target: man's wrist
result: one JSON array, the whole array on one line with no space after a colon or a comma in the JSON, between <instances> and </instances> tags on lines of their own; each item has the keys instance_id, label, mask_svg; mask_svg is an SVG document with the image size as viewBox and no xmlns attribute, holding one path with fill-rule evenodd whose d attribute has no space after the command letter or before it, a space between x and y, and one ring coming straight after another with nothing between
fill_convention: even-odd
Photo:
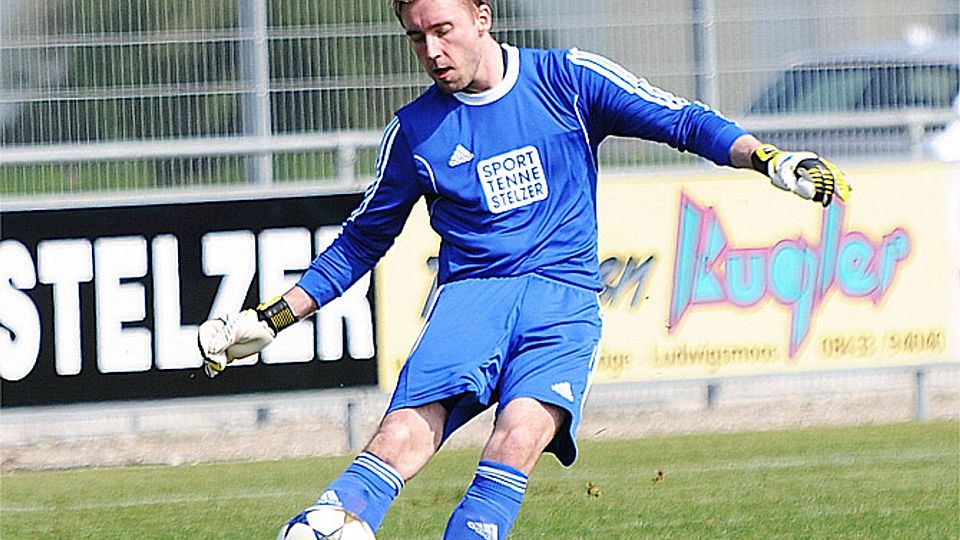
<instances>
[{"instance_id":1,"label":"man's wrist","mask_svg":"<svg viewBox=\"0 0 960 540\"><path fill-rule=\"evenodd\" d=\"M288 303L282 297L278 297L268 302L260 305L255 310L258 316L259 320L264 321L276 335L282 330L296 323L297 319Z\"/></svg>"},{"instance_id":2,"label":"man's wrist","mask_svg":"<svg viewBox=\"0 0 960 540\"><path fill-rule=\"evenodd\" d=\"M737 168L752 168L751 156L754 150L763 144L757 138L749 134L745 134L736 139L730 149L730 165Z\"/></svg>"},{"instance_id":3,"label":"man's wrist","mask_svg":"<svg viewBox=\"0 0 960 540\"><path fill-rule=\"evenodd\" d=\"M756 171L766 176L769 176L769 163L777 154L781 152L778 148L771 144L761 144L752 151L750 155L751 167Z\"/></svg>"}]
</instances>

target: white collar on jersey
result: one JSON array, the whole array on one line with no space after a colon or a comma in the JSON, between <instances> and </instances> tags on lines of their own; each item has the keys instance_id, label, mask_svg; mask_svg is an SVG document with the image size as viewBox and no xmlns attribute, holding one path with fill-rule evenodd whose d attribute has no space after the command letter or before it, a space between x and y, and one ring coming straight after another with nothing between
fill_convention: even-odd
<instances>
[{"instance_id":1,"label":"white collar on jersey","mask_svg":"<svg viewBox=\"0 0 960 540\"><path fill-rule=\"evenodd\" d=\"M482 92L476 93L457 92L453 94L459 101L467 105L483 105L495 102L509 92L517 82L519 74L520 62L519 50L517 48L502 42L501 47L506 51L506 71L504 77L501 81L491 88Z\"/></svg>"}]
</instances>

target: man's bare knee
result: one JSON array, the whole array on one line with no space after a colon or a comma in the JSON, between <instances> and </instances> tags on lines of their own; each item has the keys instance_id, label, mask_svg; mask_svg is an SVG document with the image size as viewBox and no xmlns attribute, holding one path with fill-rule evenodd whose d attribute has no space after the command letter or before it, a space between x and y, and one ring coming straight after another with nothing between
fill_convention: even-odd
<instances>
[{"instance_id":1,"label":"man's bare knee","mask_svg":"<svg viewBox=\"0 0 960 540\"><path fill-rule=\"evenodd\" d=\"M440 443L447 412L441 405L434 403L415 408L395 410L387 414L365 450L374 454L395 468L406 481L416 475L435 453Z\"/></svg>"}]
</instances>

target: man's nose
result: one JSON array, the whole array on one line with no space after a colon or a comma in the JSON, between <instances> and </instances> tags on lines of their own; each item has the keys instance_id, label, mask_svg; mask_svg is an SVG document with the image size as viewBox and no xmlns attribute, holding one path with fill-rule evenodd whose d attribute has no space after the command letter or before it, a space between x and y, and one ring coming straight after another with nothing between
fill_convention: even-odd
<instances>
[{"instance_id":1,"label":"man's nose","mask_svg":"<svg viewBox=\"0 0 960 540\"><path fill-rule=\"evenodd\" d=\"M439 38L427 35L425 43L425 51L427 58L431 59L435 59L439 58L440 54L440 47Z\"/></svg>"}]
</instances>

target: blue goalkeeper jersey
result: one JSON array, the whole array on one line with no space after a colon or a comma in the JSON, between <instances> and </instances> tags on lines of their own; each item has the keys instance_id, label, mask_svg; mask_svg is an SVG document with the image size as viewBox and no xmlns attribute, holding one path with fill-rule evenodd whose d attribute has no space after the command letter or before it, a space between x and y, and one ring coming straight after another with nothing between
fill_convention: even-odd
<instances>
[{"instance_id":1,"label":"blue goalkeeper jersey","mask_svg":"<svg viewBox=\"0 0 960 540\"><path fill-rule=\"evenodd\" d=\"M399 111L385 129L376 164L376 178L367 189L363 200L347 220L340 236L312 264L297 283L321 305L336 297L375 265L399 234L414 204L423 196L427 204L431 225L440 237L438 280L440 284L460 279L515 276L532 273L578 286L600 290L596 214L597 154L599 144L609 136L628 136L666 143L682 151L691 151L720 165L729 165L729 152L734 140L747 132L703 105L689 103L647 83L604 57L579 51L522 49L503 44L506 60L505 78L493 88L479 94L445 94L434 86Z\"/></svg>"}]
</instances>

